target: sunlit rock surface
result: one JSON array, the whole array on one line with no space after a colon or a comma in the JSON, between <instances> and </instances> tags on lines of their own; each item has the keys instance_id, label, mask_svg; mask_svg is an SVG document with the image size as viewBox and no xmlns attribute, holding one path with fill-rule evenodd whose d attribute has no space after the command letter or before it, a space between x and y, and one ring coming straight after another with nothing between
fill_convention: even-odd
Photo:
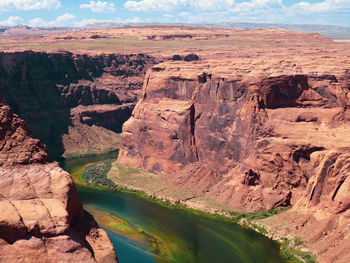
<instances>
[{"instance_id":1,"label":"sunlit rock surface","mask_svg":"<svg viewBox=\"0 0 350 263\"><path fill-rule=\"evenodd\" d=\"M50 161L47 155L45 146L37 140L33 139L29 130L24 121L12 113L8 106L0 105L0 235L0 262L117 262L116 255L107 234L99 228L93 217L83 210L82 205L71 176L60 168L57 164Z\"/></svg>"},{"instance_id":2,"label":"sunlit rock surface","mask_svg":"<svg viewBox=\"0 0 350 263\"><path fill-rule=\"evenodd\" d=\"M350 74L349 70L350 54L342 45L331 44L329 39L319 36L316 44L317 35L299 34L273 30L251 31L251 56L246 50L227 52L228 48L215 57L210 53L206 56L202 53L199 61L191 62L174 61L155 65L147 74L144 82L142 98L137 104L130 120L124 123L119 163L166 175L170 185L181 185L219 202L232 210L255 211L266 210L282 206L293 206L290 211L270 220L271 229L277 228L286 235L291 234L304 238L314 251L318 253L320 262L349 262L349 236L349 183L347 166L349 161L349 104ZM265 50L259 48L257 42L261 38ZM291 48L286 48L288 42Z\"/></svg>"}]
</instances>

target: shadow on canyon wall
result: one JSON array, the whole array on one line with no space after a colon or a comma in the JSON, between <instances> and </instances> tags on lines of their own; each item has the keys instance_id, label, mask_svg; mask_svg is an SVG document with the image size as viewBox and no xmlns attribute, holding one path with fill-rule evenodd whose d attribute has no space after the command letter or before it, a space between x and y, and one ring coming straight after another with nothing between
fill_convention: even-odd
<instances>
[{"instance_id":1,"label":"shadow on canyon wall","mask_svg":"<svg viewBox=\"0 0 350 263\"><path fill-rule=\"evenodd\" d=\"M0 100L11 107L14 112L26 121L35 137L39 139L47 145L50 157L58 160L64 152L64 146L62 142L62 136L68 133L68 127L73 126L76 121L90 125L95 124L116 132L121 132L122 125L131 115L132 111L142 87L143 78L148 67L156 63L155 59L144 54L132 55L102 55L98 56L76 55L69 52L55 53L46 53L26 51L13 53L0 53ZM99 123L95 122L100 119Z\"/></svg>"}]
</instances>

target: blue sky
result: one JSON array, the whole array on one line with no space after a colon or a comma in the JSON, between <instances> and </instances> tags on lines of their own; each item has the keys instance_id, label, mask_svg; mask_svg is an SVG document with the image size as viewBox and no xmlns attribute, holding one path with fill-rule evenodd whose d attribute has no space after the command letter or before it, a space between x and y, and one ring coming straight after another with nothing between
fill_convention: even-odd
<instances>
[{"instance_id":1,"label":"blue sky","mask_svg":"<svg viewBox=\"0 0 350 263\"><path fill-rule=\"evenodd\" d=\"M83 0L0 0L0 25L9 25L26 24L32 26L78 26L96 22L108 21L125 23L136 22L192 23L211 22L224 22L228 21L237 22L303 24L328 24L350 26L350 0L299 0L295 1L287 0L106 0L99 0L95 1Z\"/></svg>"}]
</instances>

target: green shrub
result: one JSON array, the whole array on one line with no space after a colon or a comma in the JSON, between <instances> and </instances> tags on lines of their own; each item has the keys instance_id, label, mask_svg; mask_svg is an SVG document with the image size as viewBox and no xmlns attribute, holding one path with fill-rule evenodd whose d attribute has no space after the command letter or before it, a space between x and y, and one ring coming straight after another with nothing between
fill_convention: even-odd
<instances>
[{"instance_id":1,"label":"green shrub","mask_svg":"<svg viewBox=\"0 0 350 263\"><path fill-rule=\"evenodd\" d=\"M83 173L82 177L85 182L89 184L102 186L105 187L116 187L115 183L108 178L107 175L112 165L113 159L108 159L110 160L101 161L90 165L86 167Z\"/></svg>"}]
</instances>

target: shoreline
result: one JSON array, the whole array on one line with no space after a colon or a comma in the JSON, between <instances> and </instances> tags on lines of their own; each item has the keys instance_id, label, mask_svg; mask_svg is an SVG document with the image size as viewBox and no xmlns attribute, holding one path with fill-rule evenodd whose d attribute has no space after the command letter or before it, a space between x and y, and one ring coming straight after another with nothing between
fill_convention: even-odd
<instances>
[{"instance_id":1,"label":"shoreline","mask_svg":"<svg viewBox=\"0 0 350 263\"><path fill-rule=\"evenodd\" d=\"M69 161L74 160L81 159L92 158L101 156L109 154L119 153L119 149L117 148L118 149L114 149L98 153L92 153L84 154L72 155L74 156L61 157L63 158L63 162L69 160Z\"/></svg>"},{"instance_id":2,"label":"shoreline","mask_svg":"<svg viewBox=\"0 0 350 263\"><path fill-rule=\"evenodd\" d=\"M206 208L200 209L190 206L190 204L185 204L158 196L143 189L123 186L117 186L112 187L100 185L92 184L85 181L83 175L86 168L102 161L100 161L83 164L72 171L71 175L75 183L78 185L96 190L112 192L121 192L134 195L145 200L170 209L178 209L197 216L202 216L206 218L228 223L237 224L247 229L250 229L276 242L280 248L280 252L281 256L286 262L290 263L294 262L299 263L317 263L316 255L310 251L303 241L296 237L292 239L274 235L264 228L260 226L258 220L282 213L290 209L290 208L279 210L271 210L260 212L234 212L214 211ZM64 160L79 159L83 159L85 155L79 155L79 157L69 157ZM101 154L91 154L94 156L98 156ZM112 152L116 152L119 150L113 150ZM107 179L107 174L104 175Z\"/></svg>"}]
</instances>

